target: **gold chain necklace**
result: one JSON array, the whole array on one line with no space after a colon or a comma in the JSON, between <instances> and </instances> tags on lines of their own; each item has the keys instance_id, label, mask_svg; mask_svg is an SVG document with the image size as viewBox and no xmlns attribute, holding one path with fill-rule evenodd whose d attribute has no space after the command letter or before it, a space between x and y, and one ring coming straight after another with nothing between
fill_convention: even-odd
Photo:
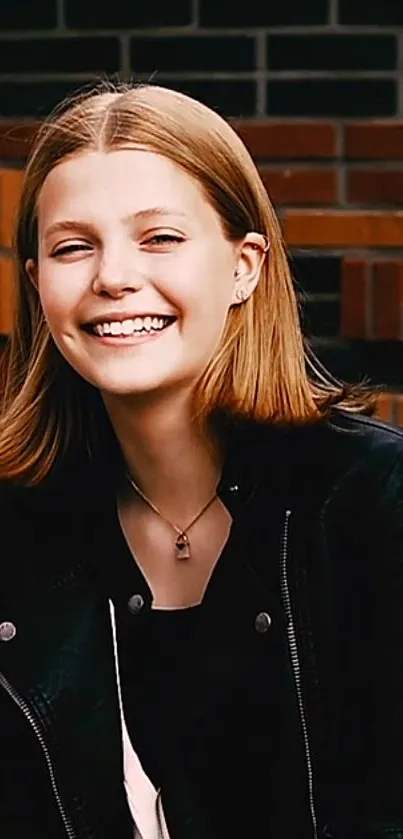
<instances>
[{"instance_id":1,"label":"gold chain necklace","mask_svg":"<svg viewBox=\"0 0 403 839\"><path fill-rule=\"evenodd\" d=\"M131 486L135 491L153 511L173 529L177 535L175 542L175 558L178 560L191 559L190 541L188 535L189 531L208 509L217 497L216 491L195 517L191 521L186 528L180 528L168 519L159 509L143 492L132 479L128 473L127 478Z\"/></svg>"}]
</instances>

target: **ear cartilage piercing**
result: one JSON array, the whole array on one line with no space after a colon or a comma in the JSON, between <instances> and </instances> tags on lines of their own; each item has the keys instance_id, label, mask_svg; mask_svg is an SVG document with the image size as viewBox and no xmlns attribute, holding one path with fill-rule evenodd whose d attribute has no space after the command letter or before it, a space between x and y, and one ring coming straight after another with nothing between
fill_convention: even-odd
<instances>
[{"instance_id":1,"label":"ear cartilage piercing","mask_svg":"<svg viewBox=\"0 0 403 839\"><path fill-rule=\"evenodd\" d=\"M270 242L268 238L265 234L260 234L265 241L265 246L263 249L263 253L267 253L270 249ZM254 243L250 246L253 248L257 250L261 250L260 246Z\"/></svg>"}]
</instances>

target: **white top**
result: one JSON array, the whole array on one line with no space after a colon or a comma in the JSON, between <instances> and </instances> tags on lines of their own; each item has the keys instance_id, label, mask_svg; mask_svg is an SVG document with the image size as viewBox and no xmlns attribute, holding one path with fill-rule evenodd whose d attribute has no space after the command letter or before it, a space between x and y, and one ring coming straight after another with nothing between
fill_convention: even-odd
<instances>
[{"instance_id":1,"label":"white top","mask_svg":"<svg viewBox=\"0 0 403 839\"><path fill-rule=\"evenodd\" d=\"M129 807L134 823L134 839L170 839L164 815L160 796L144 770L131 742L127 729L124 716L121 689L117 644L115 612L113 603L109 600L113 641L118 697L121 720L123 751L124 784Z\"/></svg>"}]
</instances>

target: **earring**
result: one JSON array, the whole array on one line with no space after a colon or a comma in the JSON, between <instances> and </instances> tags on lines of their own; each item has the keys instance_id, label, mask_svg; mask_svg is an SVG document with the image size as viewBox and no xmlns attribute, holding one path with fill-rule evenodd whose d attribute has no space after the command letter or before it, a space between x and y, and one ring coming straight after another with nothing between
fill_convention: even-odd
<instances>
[{"instance_id":1,"label":"earring","mask_svg":"<svg viewBox=\"0 0 403 839\"><path fill-rule=\"evenodd\" d=\"M248 295L247 291L243 288L242 287L236 290L236 300L242 303L247 299Z\"/></svg>"}]
</instances>

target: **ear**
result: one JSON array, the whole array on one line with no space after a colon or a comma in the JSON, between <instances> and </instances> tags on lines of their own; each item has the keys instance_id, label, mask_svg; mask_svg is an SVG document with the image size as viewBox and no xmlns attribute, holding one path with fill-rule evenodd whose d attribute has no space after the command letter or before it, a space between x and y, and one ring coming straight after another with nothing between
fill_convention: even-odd
<instances>
[{"instance_id":1,"label":"ear","mask_svg":"<svg viewBox=\"0 0 403 839\"><path fill-rule=\"evenodd\" d=\"M234 277L235 282L233 292L232 305L238 305L244 302L252 295L259 281L262 266L270 247L268 239L265 235L253 232L249 232L245 237L238 251L238 255L236 269Z\"/></svg>"},{"instance_id":2,"label":"ear","mask_svg":"<svg viewBox=\"0 0 403 839\"><path fill-rule=\"evenodd\" d=\"M36 262L32 258L28 258L25 263L25 269L28 276L32 283L37 290L38 287L38 267Z\"/></svg>"}]
</instances>

